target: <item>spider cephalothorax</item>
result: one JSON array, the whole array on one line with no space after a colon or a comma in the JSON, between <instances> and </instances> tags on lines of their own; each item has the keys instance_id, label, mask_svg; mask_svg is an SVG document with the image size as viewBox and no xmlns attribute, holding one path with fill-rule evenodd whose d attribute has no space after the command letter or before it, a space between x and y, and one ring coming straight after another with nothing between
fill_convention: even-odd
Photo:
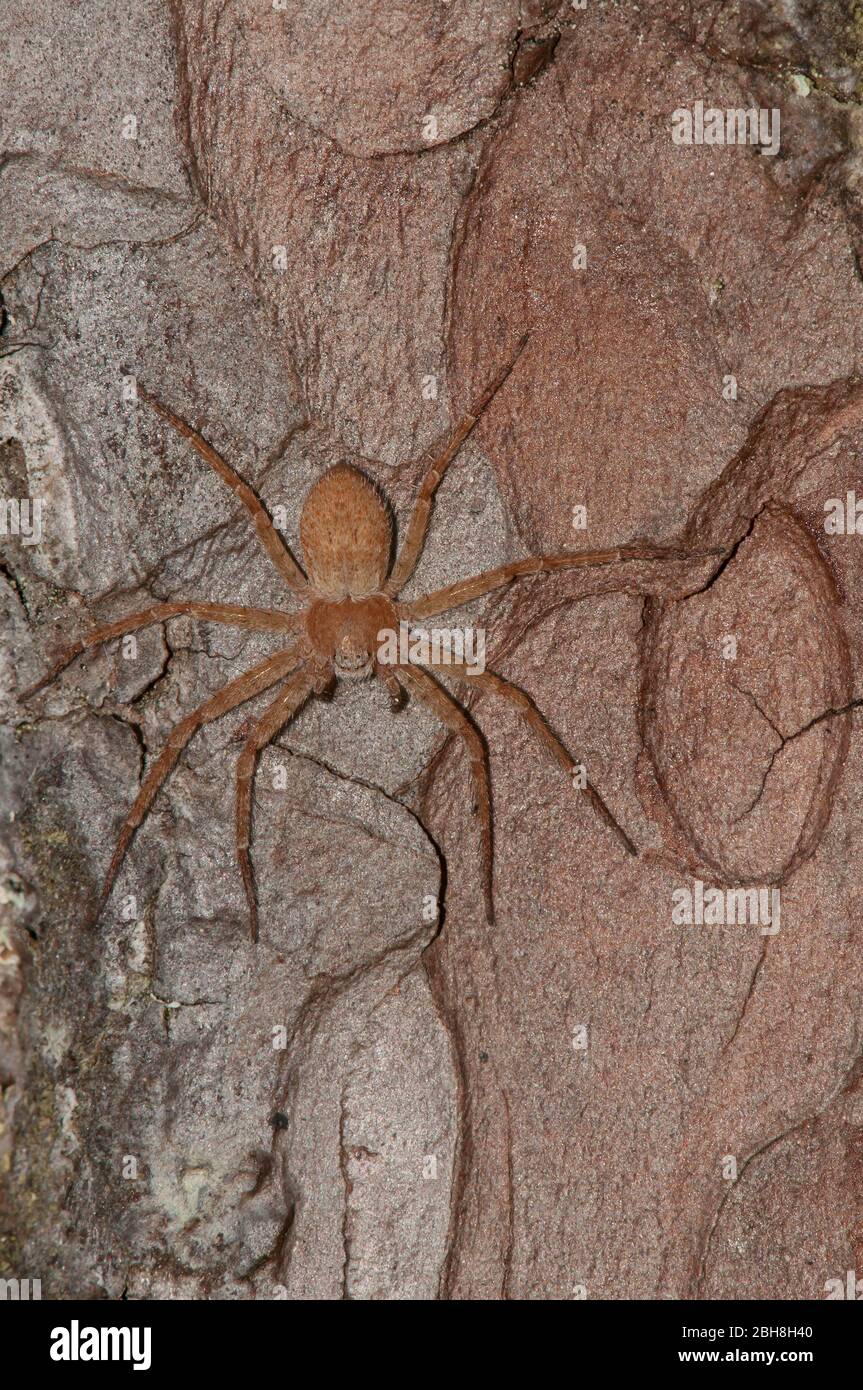
<instances>
[{"instance_id":1,"label":"spider cephalothorax","mask_svg":"<svg viewBox=\"0 0 863 1390\"><path fill-rule=\"evenodd\" d=\"M427 469L401 550L391 569L393 531L390 510L372 481L352 465L340 464L327 471L311 489L302 512L299 532L306 570L300 569L255 493L195 430L139 386L138 393L187 439L235 493L249 511L261 543L301 606L289 611L186 601L164 602L93 631L65 650L43 679L22 694L25 700L52 680L76 655L109 639L184 614L227 625L281 635L289 644L228 684L175 726L162 753L152 762L124 824L108 868L96 916L103 908L131 839L159 789L197 729L278 684L278 694L250 730L237 764L236 844L250 912L251 934L257 940L257 907L249 848L253 774L258 754L296 714L309 697L326 693L336 679L376 677L385 683L396 707L406 690L431 707L448 729L463 738L469 753L481 830L486 910L493 919L491 802L486 747L472 719L431 672L441 672L509 699L568 774L577 766L527 695L491 671L429 660L388 663L379 659L381 635L458 607L522 576L631 559L660 558L678 553L646 543L593 552L570 552L520 560L404 604L397 597L413 573L425 542L434 494L448 466L516 362L527 340L523 338L512 361L490 384ZM583 792L628 854L636 851L590 781L583 781Z\"/></svg>"}]
</instances>

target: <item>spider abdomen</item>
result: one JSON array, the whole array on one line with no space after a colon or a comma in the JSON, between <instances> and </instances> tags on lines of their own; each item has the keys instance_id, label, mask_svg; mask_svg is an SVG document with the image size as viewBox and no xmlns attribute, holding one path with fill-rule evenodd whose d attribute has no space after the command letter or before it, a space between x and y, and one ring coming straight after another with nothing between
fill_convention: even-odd
<instances>
[{"instance_id":1,"label":"spider abdomen","mask_svg":"<svg viewBox=\"0 0 863 1390\"><path fill-rule=\"evenodd\" d=\"M362 600L382 588L388 570L392 538L391 520L385 503L372 481L352 465L340 464L327 471L312 488L305 502L300 523L300 537L308 575L314 590L325 598L337 600L347 597Z\"/></svg>"}]
</instances>

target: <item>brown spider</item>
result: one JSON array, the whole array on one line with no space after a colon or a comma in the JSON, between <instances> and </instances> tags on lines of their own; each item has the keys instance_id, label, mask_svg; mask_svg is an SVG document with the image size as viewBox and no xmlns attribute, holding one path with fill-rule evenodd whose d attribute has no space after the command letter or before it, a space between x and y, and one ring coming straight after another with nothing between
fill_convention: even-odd
<instances>
[{"instance_id":1,"label":"brown spider","mask_svg":"<svg viewBox=\"0 0 863 1390\"><path fill-rule=\"evenodd\" d=\"M341 463L329 469L308 492L299 527L306 572L297 564L256 494L194 429L139 386L138 393L182 435L230 487L249 511L263 548L303 606L293 612L189 601L165 602L96 629L66 649L46 675L21 695L26 700L50 682L77 655L110 639L182 614L236 627L291 635L292 643L233 680L175 726L163 751L150 767L120 833L94 917L98 920L134 833L186 744L200 727L283 681L275 699L249 732L237 764L236 845L250 913L251 937L257 941L257 906L249 848L253 773L259 752L284 728L310 696L328 694L336 680L378 677L388 689L396 709L409 691L433 709L445 726L464 740L469 754L480 821L485 902L488 919L493 922L491 801L488 760L483 738L466 712L429 671L443 671L510 700L569 775L577 765L526 694L498 675L447 663L384 665L378 658L380 633L399 630L399 623L434 617L499 588L522 576L633 559L669 557L680 552L639 543L604 551L564 553L518 560L405 604L395 601L417 566L425 542L434 495L446 469L513 368L528 338L524 335L512 360L479 397L426 472L401 551L388 574L393 529L387 505L373 482L354 466ZM595 788L587 781L582 790L629 855L637 852Z\"/></svg>"}]
</instances>

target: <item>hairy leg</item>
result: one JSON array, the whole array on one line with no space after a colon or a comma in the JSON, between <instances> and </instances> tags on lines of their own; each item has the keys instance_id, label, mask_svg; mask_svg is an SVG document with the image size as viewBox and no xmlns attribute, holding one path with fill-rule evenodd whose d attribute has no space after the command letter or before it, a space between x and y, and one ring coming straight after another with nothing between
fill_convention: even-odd
<instances>
[{"instance_id":1,"label":"hairy leg","mask_svg":"<svg viewBox=\"0 0 863 1390\"><path fill-rule=\"evenodd\" d=\"M250 934L253 941L258 940L258 915L253 872L249 850L250 838L253 777L258 754L297 713L312 691L315 679L302 667L283 687L275 700L253 728L244 746L237 764L236 825L236 845L250 916Z\"/></svg>"},{"instance_id":2,"label":"hairy leg","mask_svg":"<svg viewBox=\"0 0 863 1390\"><path fill-rule=\"evenodd\" d=\"M526 333L519 341L514 357L486 388L459 423L447 442L442 453L433 460L423 480L400 554L384 591L390 596L398 594L414 572L424 546L435 492L452 460L457 454L497 392L508 378L529 339Z\"/></svg>"},{"instance_id":3,"label":"hairy leg","mask_svg":"<svg viewBox=\"0 0 863 1390\"><path fill-rule=\"evenodd\" d=\"M309 588L306 578L255 492L198 432L138 383L137 393L178 432L187 439L198 453L216 472L238 497L249 512L264 550L292 589L299 594L305 594Z\"/></svg>"},{"instance_id":4,"label":"hairy leg","mask_svg":"<svg viewBox=\"0 0 863 1390\"><path fill-rule=\"evenodd\" d=\"M546 748L570 777L578 765L554 733L541 713L526 693L502 677L490 671L471 674L465 666L442 665L431 668L443 672L448 672L459 679L500 696L516 707L530 729L536 733ZM583 792L597 815L611 830L627 854L637 856L637 851L632 841L620 825L595 787L587 780Z\"/></svg>"},{"instance_id":5,"label":"hairy leg","mask_svg":"<svg viewBox=\"0 0 863 1390\"><path fill-rule=\"evenodd\" d=\"M297 622L294 615L273 610L265 610L232 605L178 601L159 604L135 614L98 627L82 638L64 649L61 655L47 673L21 694L20 699L26 700L52 681L74 658L89 649L112 639L150 625L180 615L189 615L225 625L256 630L288 633L296 630Z\"/></svg>"},{"instance_id":6,"label":"hairy leg","mask_svg":"<svg viewBox=\"0 0 863 1390\"><path fill-rule=\"evenodd\" d=\"M426 704L451 731L463 739L469 754L480 826L483 891L487 918L490 924L494 924L493 885L493 850L491 794L488 755L481 735L467 714L449 693L424 669L409 665L397 667L397 678Z\"/></svg>"},{"instance_id":7,"label":"hairy leg","mask_svg":"<svg viewBox=\"0 0 863 1390\"><path fill-rule=\"evenodd\" d=\"M601 567L619 562L658 559L682 559L687 557L687 552L667 547L634 544L603 551L568 552L560 554L525 558L473 577L458 581L427 596L399 606L400 617L410 621L433 617L498 589L520 577L584 567ZM690 552L688 558L695 558L694 553ZM709 551L703 553L712 554L719 552Z\"/></svg>"},{"instance_id":8,"label":"hairy leg","mask_svg":"<svg viewBox=\"0 0 863 1390\"><path fill-rule=\"evenodd\" d=\"M391 708L393 712L398 712L403 708L404 700L404 691L395 675L392 666L375 662L374 674L386 687L390 697Z\"/></svg>"},{"instance_id":9,"label":"hairy leg","mask_svg":"<svg viewBox=\"0 0 863 1390\"><path fill-rule=\"evenodd\" d=\"M150 768L122 828L104 883L94 920L99 916L107 900L131 839L147 813L159 789L175 765L182 750L201 726L213 721L272 686L295 666L299 658L295 650L288 650L270 657L234 680L175 726L164 749Z\"/></svg>"}]
</instances>

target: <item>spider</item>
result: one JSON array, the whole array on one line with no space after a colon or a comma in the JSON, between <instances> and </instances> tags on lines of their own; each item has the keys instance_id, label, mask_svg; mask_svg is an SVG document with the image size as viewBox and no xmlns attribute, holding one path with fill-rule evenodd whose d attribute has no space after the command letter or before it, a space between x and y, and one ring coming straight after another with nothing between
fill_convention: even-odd
<instances>
[{"instance_id":1,"label":"spider","mask_svg":"<svg viewBox=\"0 0 863 1390\"><path fill-rule=\"evenodd\" d=\"M276 697L249 731L236 768L236 847L248 906L251 940L258 940L258 914L250 845L253 776L258 754L293 719L309 697L329 695L336 681L378 678L387 688L395 710L409 694L430 707L448 730L462 739L469 755L480 827L485 915L493 924L491 791L487 750L476 724L434 674L443 672L510 701L570 778L578 766L526 693L495 673L454 664L386 664L379 660L379 635L459 607L525 576L628 560L676 556L680 552L642 543L603 551L559 553L517 560L404 604L397 597L414 572L425 543L436 490L446 470L517 363L528 337L523 335L511 360L478 397L426 470L401 549L390 570L393 534L387 501L370 478L352 464L340 463L330 468L310 489L301 512L300 537L305 569L297 563L256 493L197 431L139 384L138 395L180 433L231 489L250 514L261 545L301 606L291 611L189 601L162 602L120 620L100 626L64 649L49 671L21 695L26 700L50 683L76 656L111 639L180 615L281 636L288 644L235 679L175 725L163 750L151 765L121 829L92 921L100 917L132 838L195 731L276 685ZM581 786L590 804L630 856L637 851L594 786L585 778Z\"/></svg>"}]
</instances>

